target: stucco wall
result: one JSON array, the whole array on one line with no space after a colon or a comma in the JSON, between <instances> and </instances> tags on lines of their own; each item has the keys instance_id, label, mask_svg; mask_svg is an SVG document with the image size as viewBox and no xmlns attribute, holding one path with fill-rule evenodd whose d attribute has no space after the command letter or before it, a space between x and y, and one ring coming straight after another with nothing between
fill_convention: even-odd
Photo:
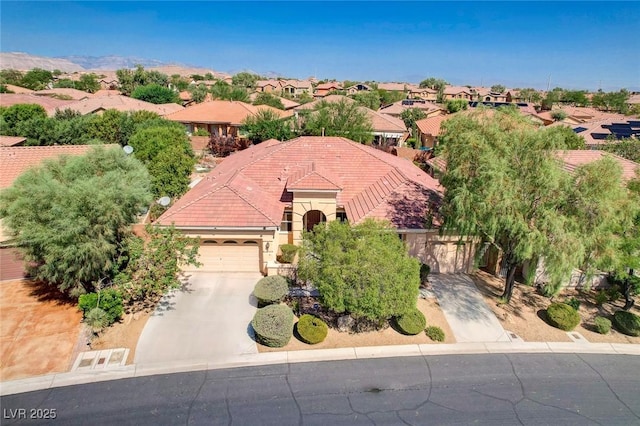
<instances>
[{"instance_id":1,"label":"stucco wall","mask_svg":"<svg viewBox=\"0 0 640 426\"><path fill-rule=\"evenodd\" d=\"M313 210L320 210L326 217L326 221L329 222L336 219L336 211L337 207L336 200L336 192L294 192L293 207L293 221L292 225L293 233L293 243L298 245L302 242L303 222L303 218L306 212Z\"/></svg>"},{"instance_id":2,"label":"stucco wall","mask_svg":"<svg viewBox=\"0 0 640 426\"><path fill-rule=\"evenodd\" d=\"M458 244L459 236L441 236L436 232L426 232L424 233L411 233L405 234L405 241L410 255L418 258L421 262L430 265L432 273L467 273L473 270L476 243L470 241L460 245Z\"/></svg>"}]
</instances>

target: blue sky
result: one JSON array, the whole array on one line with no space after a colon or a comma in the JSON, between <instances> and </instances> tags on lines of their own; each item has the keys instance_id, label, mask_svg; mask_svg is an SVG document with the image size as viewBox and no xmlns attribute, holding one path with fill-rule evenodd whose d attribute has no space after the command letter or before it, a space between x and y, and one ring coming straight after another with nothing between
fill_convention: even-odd
<instances>
[{"instance_id":1,"label":"blue sky","mask_svg":"<svg viewBox=\"0 0 640 426\"><path fill-rule=\"evenodd\" d=\"M20 51L42 56L101 55L133 56L207 67L219 71L236 72L242 70L273 72L292 77L304 78L314 75L320 78L417 82L429 76L441 77L454 84L489 85L500 83L507 86L546 88L549 77L552 87L614 90L624 87L640 90L640 2L259 2L3 2L0 7L1 30L0 49L4 52Z\"/></svg>"}]
</instances>

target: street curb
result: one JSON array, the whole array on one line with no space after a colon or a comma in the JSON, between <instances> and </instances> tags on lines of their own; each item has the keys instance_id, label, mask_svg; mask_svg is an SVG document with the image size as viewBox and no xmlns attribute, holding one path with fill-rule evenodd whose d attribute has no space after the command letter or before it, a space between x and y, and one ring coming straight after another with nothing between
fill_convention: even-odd
<instances>
[{"instance_id":1,"label":"street curb","mask_svg":"<svg viewBox=\"0 0 640 426\"><path fill-rule=\"evenodd\" d=\"M596 343L550 342L492 342L488 343L423 344L392 346L358 347L294 351L273 352L239 355L233 359L217 360L189 360L167 363L135 364L111 368L107 370L95 370L67 372L10 381L0 382L0 396L73 385L113 380L175 373L280 364L289 364L309 362L400 357L473 354L554 353L640 355L640 344Z\"/></svg>"}]
</instances>

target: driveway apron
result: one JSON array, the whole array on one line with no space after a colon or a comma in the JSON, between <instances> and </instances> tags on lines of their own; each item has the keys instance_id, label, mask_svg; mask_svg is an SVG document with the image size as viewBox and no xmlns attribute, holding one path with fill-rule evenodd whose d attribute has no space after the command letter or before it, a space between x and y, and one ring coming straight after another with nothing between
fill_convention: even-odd
<instances>
[{"instance_id":1,"label":"driveway apron","mask_svg":"<svg viewBox=\"0 0 640 426\"><path fill-rule=\"evenodd\" d=\"M150 363L189 360L230 360L239 355L257 353L256 345L250 334L250 323L256 310L256 303L252 293L255 283L262 277L258 273L215 273L193 272L184 288L175 290L164 296L145 326L138 342L135 357L135 363Z\"/></svg>"},{"instance_id":2,"label":"driveway apron","mask_svg":"<svg viewBox=\"0 0 640 426\"><path fill-rule=\"evenodd\" d=\"M434 274L429 276L429 281L438 300L440 306L452 330L457 342L497 342L510 341L509 337L494 314L485 302L481 294L469 276L461 274Z\"/></svg>"}]
</instances>

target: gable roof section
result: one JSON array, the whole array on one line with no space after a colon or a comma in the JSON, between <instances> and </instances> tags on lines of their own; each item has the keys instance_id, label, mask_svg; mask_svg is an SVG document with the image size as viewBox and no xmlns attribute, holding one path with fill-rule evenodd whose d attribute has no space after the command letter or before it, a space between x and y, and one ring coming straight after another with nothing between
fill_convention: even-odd
<instances>
[{"instance_id":1,"label":"gable roof section","mask_svg":"<svg viewBox=\"0 0 640 426\"><path fill-rule=\"evenodd\" d=\"M264 105L256 106L238 101L213 100L190 106L179 111L169 114L164 117L169 120L185 123L209 123L214 124L221 123L234 125L238 126L242 124L243 120L249 116L253 116L260 110L272 110L282 118L289 116L291 113L268 106Z\"/></svg>"},{"instance_id":2,"label":"gable roof section","mask_svg":"<svg viewBox=\"0 0 640 426\"><path fill-rule=\"evenodd\" d=\"M47 113L52 115L57 108L65 108L75 101L69 100L62 100L53 98L46 96L36 96L32 94L8 94L0 94L0 106L7 107L18 104L36 104L42 106L47 112Z\"/></svg>"},{"instance_id":3,"label":"gable roof section","mask_svg":"<svg viewBox=\"0 0 640 426\"><path fill-rule=\"evenodd\" d=\"M344 207L351 223L356 223L367 217L385 218L400 228L408 223L402 220L402 213L394 203L394 199L406 199L424 218L429 208L440 200L442 193L439 183L410 162L379 150L338 137L300 137L289 141L255 145L228 157L157 220L160 225L168 225L173 222L179 227L218 227L279 226L284 208L291 203L292 197L291 189L325 189L338 190L336 200L339 207Z\"/></svg>"},{"instance_id":4,"label":"gable roof section","mask_svg":"<svg viewBox=\"0 0 640 426\"><path fill-rule=\"evenodd\" d=\"M560 157L564 164L564 169L570 172L574 172L577 167L599 160L607 156L616 160L621 167L623 172L622 175L623 180L628 181L634 178L636 170L640 169L640 164L634 162L613 154L604 151L596 150L566 150L564 151L557 151L557 155Z\"/></svg>"},{"instance_id":5,"label":"gable roof section","mask_svg":"<svg viewBox=\"0 0 640 426\"><path fill-rule=\"evenodd\" d=\"M436 116L430 117L416 121L416 125L420 131L424 134L430 135L435 137L440 135L442 123L452 116L449 115L440 115Z\"/></svg>"},{"instance_id":6,"label":"gable roof section","mask_svg":"<svg viewBox=\"0 0 640 426\"><path fill-rule=\"evenodd\" d=\"M11 186L17 177L29 169L39 165L45 160L50 159L54 159L62 155L83 155L97 145L56 145L54 146L34 146L22 147L18 146L8 147L0 147L0 163L3 169L0 175L0 190ZM105 147L116 147L119 145L105 145Z\"/></svg>"},{"instance_id":7,"label":"gable roof section","mask_svg":"<svg viewBox=\"0 0 640 426\"><path fill-rule=\"evenodd\" d=\"M16 136L10 136L0 135L0 146L5 147L9 147L19 145L26 141L26 137Z\"/></svg>"},{"instance_id":8,"label":"gable roof section","mask_svg":"<svg viewBox=\"0 0 640 426\"><path fill-rule=\"evenodd\" d=\"M85 115L111 109L113 109L124 112L131 111L150 111L162 116L184 109L182 106L174 103L168 104L155 104L128 97L123 95L110 95L106 96L96 96L75 102L65 106L64 109L69 109L77 111L81 114Z\"/></svg>"}]
</instances>

